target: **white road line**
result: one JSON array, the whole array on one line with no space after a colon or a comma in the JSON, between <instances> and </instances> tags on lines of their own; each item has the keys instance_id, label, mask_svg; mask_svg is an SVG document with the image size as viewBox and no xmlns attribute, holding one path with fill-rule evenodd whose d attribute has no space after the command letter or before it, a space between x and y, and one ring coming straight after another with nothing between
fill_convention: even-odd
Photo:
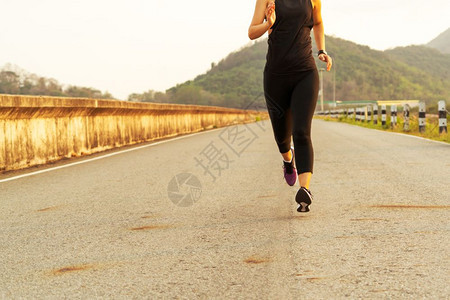
<instances>
[{"instance_id":1,"label":"white road line","mask_svg":"<svg viewBox=\"0 0 450 300\"><path fill-rule=\"evenodd\" d=\"M112 153L97 157L64 165L46 169L38 171L20 175L4 179L0 179L0 183L11 181L31 176L53 171L61 169L94 161L106 158L125 153L138 150L145 148L150 147L184 138L191 137L195 135L212 132L217 130L224 129L220 128L188 134L178 137L170 138L166 140L161 141L150 144Z\"/></svg>"},{"instance_id":2,"label":"white road line","mask_svg":"<svg viewBox=\"0 0 450 300\"><path fill-rule=\"evenodd\" d=\"M439 144L443 144L449 146L450 146L450 144L445 142L439 141L434 140L426 138L413 135L404 133L394 132L386 131L378 129L375 129L375 130L387 133L399 135L403 136L410 137L426 141L431 142L437 143ZM371 129L370 127L369 129Z\"/></svg>"},{"instance_id":3,"label":"white road line","mask_svg":"<svg viewBox=\"0 0 450 300\"><path fill-rule=\"evenodd\" d=\"M380 129L372 128L361 126L359 126L355 124L351 124L343 122L335 121L340 124L345 124L351 126L356 126L360 128L371 129L381 132L386 133L400 135L406 137L410 137L415 138L426 141L445 145L450 146L450 144L446 142L438 141L426 138L413 135L404 133L394 132L384 130ZM324 120L318 118L314 120L320 120L326 122L328 122Z\"/></svg>"}]
</instances>

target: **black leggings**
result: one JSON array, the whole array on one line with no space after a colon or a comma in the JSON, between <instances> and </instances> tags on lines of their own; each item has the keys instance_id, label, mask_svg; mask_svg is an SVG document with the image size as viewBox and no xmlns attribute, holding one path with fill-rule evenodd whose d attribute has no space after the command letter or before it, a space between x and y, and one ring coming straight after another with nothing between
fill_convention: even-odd
<instances>
[{"instance_id":1,"label":"black leggings","mask_svg":"<svg viewBox=\"0 0 450 300\"><path fill-rule=\"evenodd\" d=\"M291 146L291 137L292 135L295 151L295 162L298 174L309 172L313 173L313 163L314 157L313 148L311 140L311 124L318 97L319 85L319 78L317 69L314 69L293 74L285 75L276 75L264 70L264 90L266 102L273 129L275 139L281 154L289 151Z\"/></svg>"}]
</instances>

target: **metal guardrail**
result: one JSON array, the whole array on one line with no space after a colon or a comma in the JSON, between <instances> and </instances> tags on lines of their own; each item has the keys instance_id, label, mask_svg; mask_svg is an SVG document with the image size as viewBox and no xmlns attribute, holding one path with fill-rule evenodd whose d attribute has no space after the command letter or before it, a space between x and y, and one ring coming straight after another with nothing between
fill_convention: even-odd
<instances>
[{"instance_id":1,"label":"metal guardrail","mask_svg":"<svg viewBox=\"0 0 450 300\"><path fill-rule=\"evenodd\" d=\"M315 113L315 115L324 116L335 118L343 117L358 121L359 122L364 122L378 124L378 115L379 109L378 104L370 104L363 106L352 108L339 109L319 111ZM395 103L390 106L390 124L391 128L396 127L398 122L397 118L398 106L397 102L403 102L403 116L404 118L403 131L410 131L410 124L411 100L379 101L377 102L381 103L381 125L385 127L387 118L387 107L386 103ZM439 121L439 134L448 133L446 104L445 100L438 101ZM419 132L424 132L426 121L426 107L425 102L417 100L419 108L418 118L419 120ZM416 104L416 100L413 100L414 104Z\"/></svg>"}]
</instances>

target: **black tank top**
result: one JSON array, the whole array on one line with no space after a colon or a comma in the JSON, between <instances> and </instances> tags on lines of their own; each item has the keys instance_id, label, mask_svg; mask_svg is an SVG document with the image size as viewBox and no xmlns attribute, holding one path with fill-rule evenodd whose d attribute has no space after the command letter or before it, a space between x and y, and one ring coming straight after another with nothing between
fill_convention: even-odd
<instances>
[{"instance_id":1,"label":"black tank top","mask_svg":"<svg viewBox=\"0 0 450 300\"><path fill-rule=\"evenodd\" d=\"M310 34L314 23L313 18L313 12L311 0L275 0L275 6L276 20L272 27L272 31L268 39L268 50L266 60L265 71L277 74L286 74L310 70L316 68L315 62L312 53L312 47Z\"/></svg>"}]
</instances>

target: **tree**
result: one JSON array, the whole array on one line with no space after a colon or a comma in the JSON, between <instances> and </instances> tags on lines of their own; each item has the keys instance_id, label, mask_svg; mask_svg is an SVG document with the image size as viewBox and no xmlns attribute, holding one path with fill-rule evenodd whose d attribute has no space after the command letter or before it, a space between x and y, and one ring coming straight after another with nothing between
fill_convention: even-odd
<instances>
[{"instance_id":1,"label":"tree","mask_svg":"<svg viewBox=\"0 0 450 300\"><path fill-rule=\"evenodd\" d=\"M0 93L12 94L16 94L19 93L20 89L20 83L19 76L15 73L11 71L1 71L0 74Z\"/></svg>"}]
</instances>

